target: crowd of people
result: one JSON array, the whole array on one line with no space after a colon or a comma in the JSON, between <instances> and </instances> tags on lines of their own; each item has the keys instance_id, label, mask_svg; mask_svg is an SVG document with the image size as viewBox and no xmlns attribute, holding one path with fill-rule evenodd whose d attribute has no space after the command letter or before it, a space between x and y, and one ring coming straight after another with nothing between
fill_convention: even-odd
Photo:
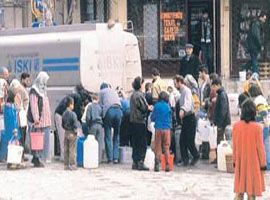
<instances>
[{"instance_id":1,"label":"crowd of people","mask_svg":"<svg viewBox=\"0 0 270 200\"><path fill-rule=\"evenodd\" d=\"M144 163L148 144L155 153L155 160L154 171L158 172L160 169L161 157L164 153L165 161L165 171L170 172L169 157L171 153L175 153L175 144L180 143L181 160L178 164L184 167L189 165L194 167L200 158L209 159L209 148L204 148L204 144L197 148L195 142L198 118L208 118L213 125L217 126L217 146L224 139L226 127L231 124L231 120L229 100L221 79L217 74L213 73L209 75L207 67L199 65L197 58L192 54L194 45L186 44L186 55L182 60L179 75L174 76L170 85L161 78L158 69L152 68L152 81L145 84L143 77L136 77L132 83L133 91L131 95L126 95L122 88L113 89L110 83L101 83L99 93L90 93L80 85L75 88L74 92L64 97L57 106L53 114L59 143L60 160L64 162L64 170L76 170L76 153L77 137L84 135L94 135L99 145L98 155L99 163L103 162L102 153L105 147L107 163L119 164L119 146L132 146L132 170L150 170ZM3 66L0 72L0 105L1 129L0 158L3 163L7 158L7 148L10 142L14 140L19 141L20 145L27 149L26 140L27 134L43 133L43 149L31 149L33 167L43 167L51 161L50 146L50 131L52 127L52 115L47 90L47 83L50 76L45 72L39 72L31 87L30 75L26 73L21 74L21 80L14 79L8 82L9 71ZM260 194L264 189L262 170L270 168L270 152L270 144L265 142L269 132L269 124L266 119L268 112L268 105L263 93L258 74L249 74L242 93L239 97L239 105L241 109L241 120L234 125L233 132L233 159L235 167L235 185L236 199L241 199L246 191L251 199ZM181 133L179 141L174 138L176 127L181 127ZM263 130L257 122L265 122ZM27 157L23 155L22 162L27 161ZM8 164L9 168L21 166ZM212 163L217 165L217 158ZM256 167L249 167L251 162Z\"/></svg>"}]
</instances>

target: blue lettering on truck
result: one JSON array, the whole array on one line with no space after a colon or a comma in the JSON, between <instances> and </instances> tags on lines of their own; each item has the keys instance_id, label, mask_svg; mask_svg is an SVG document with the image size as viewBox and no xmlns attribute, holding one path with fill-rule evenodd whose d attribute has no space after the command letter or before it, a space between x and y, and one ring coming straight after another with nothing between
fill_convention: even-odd
<instances>
[{"instance_id":1,"label":"blue lettering on truck","mask_svg":"<svg viewBox=\"0 0 270 200\"><path fill-rule=\"evenodd\" d=\"M25 72L30 73L36 72L35 73L39 72L39 59L37 58L22 57L18 57L13 60L14 66L14 71L16 74Z\"/></svg>"},{"instance_id":2,"label":"blue lettering on truck","mask_svg":"<svg viewBox=\"0 0 270 200\"><path fill-rule=\"evenodd\" d=\"M43 59L43 63L42 61L43 67L42 71L53 72L61 72L74 71L78 71L79 69L79 58L77 57L71 57L67 58L57 58Z\"/></svg>"}]
</instances>

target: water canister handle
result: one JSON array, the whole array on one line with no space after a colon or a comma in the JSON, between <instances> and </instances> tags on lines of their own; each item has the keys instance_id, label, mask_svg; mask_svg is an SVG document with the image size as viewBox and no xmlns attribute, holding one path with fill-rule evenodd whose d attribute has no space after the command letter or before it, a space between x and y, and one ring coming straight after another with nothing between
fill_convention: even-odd
<instances>
[{"instance_id":1,"label":"water canister handle","mask_svg":"<svg viewBox=\"0 0 270 200\"><path fill-rule=\"evenodd\" d=\"M88 135L87 138L87 140L95 140L95 136L93 135Z\"/></svg>"}]
</instances>

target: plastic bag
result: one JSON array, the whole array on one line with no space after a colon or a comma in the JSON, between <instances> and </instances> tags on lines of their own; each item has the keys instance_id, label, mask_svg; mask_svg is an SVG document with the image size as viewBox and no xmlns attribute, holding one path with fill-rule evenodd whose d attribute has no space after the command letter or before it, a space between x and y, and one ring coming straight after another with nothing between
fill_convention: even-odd
<instances>
[{"instance_id":1,"label":"plastic bag","mask_svg":"<svg viewBox=\"0 0 270 200\"><path fill-rule=\"evenodd\" d=\"M19 119L20 127L26 127L27 125L27 114L25 110L23 109L19 111Z\"/></svg>"},{"instance_id":2,"label":"plastic bag","mask_svg":"<svg viewBox=\"0 0 270 200\"><path fill-rule=\"evenodd\" d=\"M209 139L210 149L216 149L217 147L217 127L215 126L210 125L208 126L209 134Z\"/></svg>"},{"instance_id":3,"label":"plastic bag","mask_svg":"<svg viewBox=\"0 0 270 200\"><path fill-rule=\"evenodd\" d=\"M209 140L209 131L210 121L207 119L199 119L198 122L197 131L196 136L203 142L208 142Z\"/></svg>"}]
</instances>

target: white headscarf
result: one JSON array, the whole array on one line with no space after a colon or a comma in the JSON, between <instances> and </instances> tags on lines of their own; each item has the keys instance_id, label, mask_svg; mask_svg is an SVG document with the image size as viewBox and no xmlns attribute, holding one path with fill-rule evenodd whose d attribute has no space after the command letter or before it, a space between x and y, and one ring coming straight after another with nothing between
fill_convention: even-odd
<instances>
[{"instance_id":1,"label":"white headscarf","mask_svg":"<svg viewBox=\"0 0 270 200\"><path fill-rule=\"evenodd\" d=\"M49 75L45 72L41 71L43 72L40 72L35 80L33 85L32 88L35 89L36 92L42 97L46 96L47 94L47 84L49 77Z\"/></svg>"},{"instance_id":2,"label":"white headscarf","mask_svg":"<svg viewBox=\"0 0 270 200\"><path fill-rule=\"evenodd\" d=\"M0 98L4 98L5 96L5 92L7 85L7 81L1 78L0 79Z\"/></svg>"},{"instance_id":3,"label":"white headscarf","mask_svg":"<svg viewBox=\"0 0 270 200\"><path fill-rule=\"evenodd\" d=\"M15 89L21 86L21 84L17 79L13 79L10 85L10 88L14 88Z\"/></svg>"},{"instance_id":4,"label":"white headscarf","mask_svg":"<svg viewBox=\"0 0 270 200\"><path fill-rule=\"evenodd\" d=\"M191 89L193 95L195 92L198 96L199 95L199 91L198 84L194 77L192 75L188 74L185 76L185 81L187 86Z\"/></svg>"}]
</instances>

